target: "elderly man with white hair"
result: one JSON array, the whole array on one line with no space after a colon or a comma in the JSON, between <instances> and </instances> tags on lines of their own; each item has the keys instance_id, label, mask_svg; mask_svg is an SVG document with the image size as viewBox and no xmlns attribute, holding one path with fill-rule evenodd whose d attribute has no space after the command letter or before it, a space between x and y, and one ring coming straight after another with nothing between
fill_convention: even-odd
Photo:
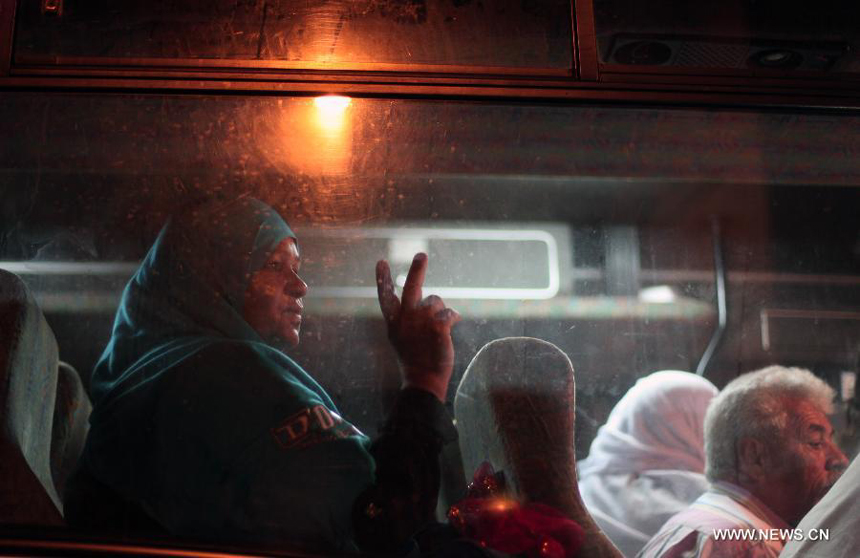
<instances>
[{"instance_id":1,"label":"elderly man with white hair","mask_svg":"<svg viewBox=\"0 0 860 558\"><path fill-rule=\"evenodd\" d=\"M823 381L804 369L773 366L735 378L712 401L706 414L704 429L707 477L711 484L710 488L686 509L673 516L636 556L644 558L777 557L785 544L779 529L787 530L796 525L800 520L837 480L847 465L847 459L833 442L833 429L827 416L832 410L833 390Z\"/></svg>"}]
</instances>

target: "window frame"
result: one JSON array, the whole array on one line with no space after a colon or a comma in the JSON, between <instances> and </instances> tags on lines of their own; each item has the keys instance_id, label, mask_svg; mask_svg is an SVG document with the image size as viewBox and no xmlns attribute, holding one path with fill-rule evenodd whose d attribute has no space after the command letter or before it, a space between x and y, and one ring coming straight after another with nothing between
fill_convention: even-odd
<instances>
[{"instance_id":1,"label":"window frame","mask_svg":"<svg viewBox=\"0 0 860 558\"><path fill-rule=\"evenodd\" d=\"M599 62L593 0L577 0L571 2L571 26L573 67L566 70L470 66L412 65L370 63L341 66L290 62L174 59L64 59L62 64L42 65L15 64L13 60L13 41L16 0L0 0L0 91L11 89L69 89L139 91L164 91L314 94L334 93L359 96L374 96L583 101L764 107L860 109L860 79L838 74L823 76L753 76L722 70L707 72L700 69L631 68Z\"/></svg>"}]
</instances>

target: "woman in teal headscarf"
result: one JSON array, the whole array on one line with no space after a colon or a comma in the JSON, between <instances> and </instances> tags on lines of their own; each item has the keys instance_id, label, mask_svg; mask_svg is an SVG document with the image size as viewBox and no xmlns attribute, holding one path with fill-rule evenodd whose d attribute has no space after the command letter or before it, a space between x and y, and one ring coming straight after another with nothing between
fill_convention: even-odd
<instances>
[{"instance_id":1,"label":"woman in teal headscarf","mask_svg":"<svg viewBox=\"0 0 860 558\"><path fill-rule=\"evenodd\" d=\"M112 338L95 368L90 389L94 406L88 438L79 470L67 493L66 515L70 525L148 534L163 533L197 539L284 544L321 550L352 550L357 537L371 548L389 548L432 517L438 483L438 452L453 430L441 405L454 362L449 330L460 317L437 297L420 298L427 256L416 255L401 301L396 297L385 261L377 267L380 301L392 341L404 366L404 387L376 445L340 416L328 394L283 351L298 344L306 285L299 276L300 258L295 234L273 208L250 197L224 204L210 204L168 222L126 288L114 324Z\"/></svg>"}]
</instances>

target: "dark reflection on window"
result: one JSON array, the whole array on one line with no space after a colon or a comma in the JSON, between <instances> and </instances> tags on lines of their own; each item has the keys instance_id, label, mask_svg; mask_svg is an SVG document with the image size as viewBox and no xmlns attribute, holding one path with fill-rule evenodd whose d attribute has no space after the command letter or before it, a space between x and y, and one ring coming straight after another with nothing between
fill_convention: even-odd
<instances>
[{"instance_id":1,"label":"dark reflection on window","mask_svg":"<svg viewBox=\"0 0 860 558\"><path fill-rule=\"evenodd\" d=\"M426 249L432 258L428 281L433 287L474 289L443 297L465 317L455 330L456 359L454 384L478 348L502 336L527 335L549 340L569 354L577 373L581 456L610 409L637 377L659 369L695 369L716 322L711 219L720 221L728 278L729 322L725 339L708 370L714 383L778 360L834 374L853 368L859 320L833 311L856 313L860 305L860 231L854 215L860 181L857 116L797 113L389 100L318 102L311 98L166 96L0 95L0 186L3 192L0 257L30 283L57 336L62 354L85 376L106 342L120 290L171 211L195 200L249 193L275 206L297 228L309 286L302 342L292 355L319 378L343 412L360 428L372 433L381 419L385 392L398 388L396 367L374 299L373 262L379 257L390 258L395 276L403 273L403 255Z\"/></svg>"},{"instance_id":2,"label":"dark reflection on window","mask_svg":"<svg viewBox=\"0 0 860 558\"><path fill-rule=\"evenodd\" d=\"M66 1L61 15L40 12L39 2L20 2L15 48L17 62L53 63L60 57L254 60L294 62L333 66L365 63L453 65L570 69L572 44L570 4L563 0L318 0L236 2L232 0L206 1L154 2L136 0L130 2Z\"/></svg>"},{"instance_id":3,"label":"dark reflection on window","mask_svg":"<svg viewBox=\"0 0 860 558\"><path fill-rule=\"evenodd\" d=\"M658 67L668 70L689 71L696 68L720 69L773 75L794 72L812 72L818 75L836 72L859 72L860 66L857 51L860 41L856 22L860 16L860 8L857 3L838 0L825 0L821 2L804 2L800 0L751 2L737 0L688 3L668 2L645 3L628 0L595 0L595 8L597 33L602 63L627 66L628 70Z\"/></svg>"}]
</instances>

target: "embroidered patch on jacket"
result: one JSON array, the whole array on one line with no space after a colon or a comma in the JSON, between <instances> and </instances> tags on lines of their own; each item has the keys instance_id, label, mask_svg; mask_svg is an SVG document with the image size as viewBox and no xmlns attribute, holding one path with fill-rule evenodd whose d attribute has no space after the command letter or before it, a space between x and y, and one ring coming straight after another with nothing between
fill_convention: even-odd
<instances>
[{"instance_id":1,"label":"embroidered patch on jacket","mask_svg":"<svg viewBox=\"0 0 860 558\"><path fill-rule=\"evenodd\" d=\"M355 436L362 436L361 432L351 424L345 421L336 413L322 405L318 405L313 407L304 409L286 419L271 431L279 446L284 449L299 449L334 440Z\"/></svg>"}]
</instances>

